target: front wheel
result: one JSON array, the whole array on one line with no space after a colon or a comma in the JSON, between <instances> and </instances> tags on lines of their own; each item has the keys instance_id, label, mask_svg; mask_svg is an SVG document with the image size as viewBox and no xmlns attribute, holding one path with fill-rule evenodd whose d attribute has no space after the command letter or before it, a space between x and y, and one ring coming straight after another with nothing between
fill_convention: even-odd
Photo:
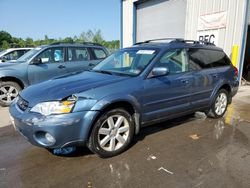
<instances>
[{"instance_id":1,"label":"front wheel","mask_svg":"<svg viewBox=\"0 0 250 188\"><path fill-rule=\"evenodd\" d=\"M21 88L17 83L9 81L5 82L0 83L0 106L4 107L9 106L18 95L21 90Z\"/></svg>"},{"instance_id":2,"label":"front wheel","mask_svg":"<svg viewBox=\"0 0 250 188\"><path fill-rule=\"evenodd\" d=\"M222 117L225 113L227 109L228 103L228 95L229 95L227 91L225 89L221 89L217 94L213 103L207 114L208 117L214 118L218 118Z\"/></svg>"},{"instance_id":3,"label":"front wheel","mask_svg":"<svg viewBox=\"0 0 250 188\"><path fill-rule=\"evenodd\" d=\"M126 150L130 143L134 135L134 122L132 117L126 110L119 108L113 109L101 115L94 125L89 139L88 146L91 151L95 153L101 157L111 157L119 154Z\"/></svg>"}]
</instances>

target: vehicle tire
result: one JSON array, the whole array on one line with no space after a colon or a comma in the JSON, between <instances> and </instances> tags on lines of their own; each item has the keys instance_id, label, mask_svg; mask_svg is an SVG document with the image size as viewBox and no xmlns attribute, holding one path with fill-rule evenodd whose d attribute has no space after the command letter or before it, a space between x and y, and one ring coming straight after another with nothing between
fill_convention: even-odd
<instances>
[{"instance_id":1,"label":"vehicle tire","mask_svg":"<svg viewBox=\"0 0 250 188\"><path fill-rule=\"evenodd\" d=\"M9 106L18 95L22 88L19 86L20 85L14 82L8 81L6 82L1 82L0 85L0 106L5 107Z\"/></svg>"},{"instance_id":2,"label":"vehicle tire","mask_svg":"<svg viewBox=\"0 0 250 188\"><path fill-rule=\"evenodd\" d=\"M208 112L206 114L208 117L213 118L218 118L223 117L223 116L225 113L227 109L228 105L228 97L229 95L227 90L223 89L219 90L215 97L215 100L214 100L212 105Z\"/></svg>"},{"instance_id":3,"label":"vehicle tire","mask_svg":"<svg viewBox=\"0 0 250 188\"><path fill-rule=\"evenodd\" d=\"M134 135L135 129L134 122L132 116L125 110L121 108L117 108L106 112L99 117L94 126L91 132L89 140L87 145L90 150L98 155L103 158L112 157L121 153L126 150L131 142Z\"/></svg>"}]
</instances>

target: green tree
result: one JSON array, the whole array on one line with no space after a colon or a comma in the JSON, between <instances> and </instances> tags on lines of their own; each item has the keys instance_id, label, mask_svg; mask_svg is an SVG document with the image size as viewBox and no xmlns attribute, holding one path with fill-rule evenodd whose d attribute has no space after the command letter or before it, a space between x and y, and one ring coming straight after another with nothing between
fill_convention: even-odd
<instances>
[{"instance_id":1,"label":"green tree","mask_svg":"<svg viewBox=\"0 0 250 188\"><path fill-rule=\"evenodd\" d=\"M4 45L3 44L3 41L5 41L10 44L12 41L12 37L8 32L4 31L0 31L0 46Z\"/></svg>"},{"instance_id":2,"label":"green tree","mask_svg":"<svg viewBox=\"0 0 250 188\"><path fill-rule=\"evenodd\" d=\"M104 41L103 37L102 36L101 30L100 29L95 31L94 30L92 41L93 42L102 44Z\"/></svg>"},{"instance_id":3,"label":"green tree","mask_svg":"<svg viewBox=\"0 0 250 188\"><path fill-rule=\"evenodd\" d=\"M5 40L3 41L2 42L2 49L5 49L3 50L10 48L10 47L9 43Z\"/></svg>"},{"instance_id":4,"label":"green tree","mask_svg":"<svg viewBox=\"0 0 250 188\"><path fill-rule=\"evenodd\" d=\"M34 42L32 38L28 37L28 39L27 37L25 43L27 44L24 44L28 47L34 47Z\"/></svg>"}]
</instances>

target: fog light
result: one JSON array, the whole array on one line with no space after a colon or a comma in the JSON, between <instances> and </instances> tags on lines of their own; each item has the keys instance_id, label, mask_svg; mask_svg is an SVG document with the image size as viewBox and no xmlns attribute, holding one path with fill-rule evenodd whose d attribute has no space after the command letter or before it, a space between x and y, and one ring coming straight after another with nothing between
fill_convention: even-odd
<instances>
[{"instance_id":1,"label":"fog light","mask_svg":"<svg viewBox=\"0 0 250 188\"><path fill-rule=\"evenodd\" d=\"M51 134L47 133L45 135L46 140L51 144L54 144L55 143L55 139Z\"/></svg>"}]
</instances>

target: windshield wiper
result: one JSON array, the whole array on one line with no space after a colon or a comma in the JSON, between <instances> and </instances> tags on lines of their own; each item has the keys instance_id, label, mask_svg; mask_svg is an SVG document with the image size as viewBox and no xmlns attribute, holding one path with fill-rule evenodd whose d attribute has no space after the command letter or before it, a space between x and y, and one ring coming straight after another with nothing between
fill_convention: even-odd
<instances>
[{"instance_id":1,"label":"windshield wiper","mask_svg":"<svg viewBox=\"0 0 250 188\"><path fill-rule=\"evenodd\" d=\"M91 70L91 71L100 73L112 75L112 72L104 70Z\"/></svg>"}]
</instances>

